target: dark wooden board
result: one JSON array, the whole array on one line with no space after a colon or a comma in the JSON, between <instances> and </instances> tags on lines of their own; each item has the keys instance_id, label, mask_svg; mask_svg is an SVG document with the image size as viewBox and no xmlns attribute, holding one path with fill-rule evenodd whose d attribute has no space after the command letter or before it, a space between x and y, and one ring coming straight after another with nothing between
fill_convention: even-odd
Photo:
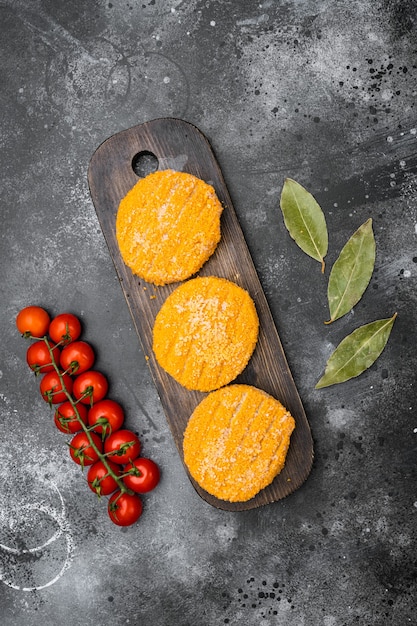
<instances>
[{"instance_id":1,"label":"dark wooden board","mask_svg":"<svg viewBox=\"0 0 417 626\"><path fill-rule=\"evenodd\" d=\"M221 220L222 239L215 253L198 274L220 276L233 281L248 290L255 302L260 322L259 340L254 353L245 371L234 381L254 385L276 397L289 409L296 421L285 468L272 484L246 503L232 503L219 500L206 492L190 477L192 483L200 496L215 507L231 511L246 510L279 500L291 493L303 484L310 472L313 458L313 444L309 425L285 356L279 336L221 172L211 146L203 134L194 126L182 120L171 118L162 118L147 122L116 134L99 146L93 155L89 166L88 175L91 196L137 332L146 357L179 454L183 460L182 442L184 429L191 414L205 394L186 390L159 367L152 352L152 330L155 317L165 299L178 284L156 288L134 276L121 258L115 235L115 220L120 200L139 179L132 166L133 159L142 152L149 152L157 157L159 170L170 168L191 173L213 185L224 208Z\"/></svg>"}]
</instances>

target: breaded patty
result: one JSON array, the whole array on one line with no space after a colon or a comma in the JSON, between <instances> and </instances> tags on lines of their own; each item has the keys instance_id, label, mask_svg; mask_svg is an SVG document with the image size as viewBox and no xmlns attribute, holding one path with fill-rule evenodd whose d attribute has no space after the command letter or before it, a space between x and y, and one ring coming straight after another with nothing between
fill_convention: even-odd
<instances>
[{"instance_id":1,"label":"breaded patty","mask_svg":"<svg viewBox=\"0 0 417 626\"><path fill-rule=\"evenodd\" d=\"M139 180L121 201L118 210L116 221L116 237L123 260L132 272L148 282L159 285L185 280L197 272L213 253L221 237L220 218L223 208L212 186L191 174L169 170L163 170L154 172Z\"/></svg>"},{"instance_id":2,"label":"breaded patty","mask_svg":"<svg viewBox=\"0 0 417 626\"><path fill-rule=\"evenodd\" d=\"M258 336L259 322L254 303L248 292L231 281L217 277L197 277L186 282L175 289L163 304L155 319L153 334L153 349L158 362L175 380L188 389L203 391L211 391L229 383L244 370L254 350Z\"/></svg>"},{"instance_id":3,"label":"breaded patty","mask_svg":"<svg viewBox=\"0 0 417 626\"><path fill-rule=\"evenodd\" d=\"M191 475L202 488L217 498L233 502L243 502L252 498L262 489L271 483L284 467L291 436L295 426L295 420L280 402L265 392L252 386L234 384L208 394L196 408L190 418L184 434L183 447L185 463Z\"/></svg>"}]
</instances>

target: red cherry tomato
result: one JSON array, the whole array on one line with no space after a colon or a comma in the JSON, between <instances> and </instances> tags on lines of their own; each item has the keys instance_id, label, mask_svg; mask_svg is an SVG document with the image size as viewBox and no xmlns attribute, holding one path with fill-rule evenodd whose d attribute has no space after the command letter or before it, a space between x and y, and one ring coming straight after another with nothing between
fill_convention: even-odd
<instances>
[{"instance_id":1,"label":"red cherry tomato","mask_svg":"<svg viewBox=\"0 0 417 626\"><path fill-rule=\"evenodd\" d=\"M74 435L69 445L70 455L75 462L83 467L92 465L99 460L99 455L90 442L86 433L83 431ZM100 453L102 452L102 442L100 437L94 433L89 433L95 446Z\"/></svg>"},{"instance_id":2,"label":"red cherry tomato","mask_svg":"<svg viewBox=\"0 0 417 626\"><path fill-rule=\"evenodd\" d=\"M69 401L67 401L55 409L54 420L55 424L60 431L67 434L72 434L83 430L72 405ZM78 403L77 406L77 410L80 418L85 425L87 425L87 418L88 410L85 405Z\"/></svg>"},{"instance_id":3,"label":"red cherry tomato","mask_svg":"<svg viewBox=\"0 0 417 626\"><path fill-rule=\"evenodd\" d=\"M125 484L128 488L137 493L145 493L149 492L155 488L159 482L160 478L160 473L158 465L153 460L143 457L139 457L130 462L124 469L125 474L123 478Z\"/></svg>"},{"instance_id":4,"label":"red cherry tomato","mask_svg":"<svg viewBox=\"0 0 417 626\"><path fill-rule=\"evenodd\" d=\"M141 448L141 444L137 435L131 431L126 429L122 429L116 431L107 437L104 442L104 448L105 452L115 463L123 465L134 459L139 455Z\"/></svg>"},{"instance_id":5,"label":"red cherry tomato","mask_svg":"<svg viewBox=\"0 0 417 626\"><path fill-rule=\"evenodd\" d=\"M115 491L118 487L118 485L114 478L108 473L108 469L102 461L98 461L89 467L87 477L87 481L90 488L93 492L97 493L98 496L102 496L109 495ZM121 467L108 460L107 461L108 465L115 475L118 476L121 474Z\"/></svg>"},{"instance_id":6,"label":"red cherry tomato","mask_svg":"<svg viewBox=\"0 0 417 626\"><path fill-rule=\"evenodd\" d=\"M109 435L122 427L124 420L124 411L120 404L110 399L103 399L92 406L88 413L88 423L96 433L102 433L103 437Z\"/></svg>"},{"instance_id":7,"label":"red cherry tomato","mask_svg":"<svg viewBox=\"0 0 417 626\"><path fill-rule=\"evenodd\" d=\"M109 499L108 508L108 514L113 523L120 526L129 526L135 523L141 516L143 509L143 505L139 496L135 494L131 495L127 493L121 493L120 491L116 491Z\"/></svg>"},{"instance_id":8,"label":"red cherry tomato","mask_svg":"<svg viewBox=\"0 0 417 626\"><path fill-rule=\"evenodd\" d=\"M42 378L40 384L40 391L44 400L50 404L58 404L64 402L67 398L62 386L60 378L56 371L46 372ZM70 395L72 391L73 382L69 375L65 374L61 374L65 389Z\"/></svg>"},{"instance_id":9,"label":"red cherry tomato","mask_svg":"<svg viewBox=\"0 0 417 626\"><path fill-rule=\"evenodd\" d=\"M87 342L81 341L73 341L64 347L60 356L60 363L63 370L69 373L78 375L90 369L93 365L95 358L94 350Z\"/></svg>"},{"instance_id":10,"label":"red cherry tomato","mask_svg":"<svg viewBox=\"0 0 417 626\"><path fill-rule=\"evenodd\" d=\"M38 306L29 306L22 309L18 314L16 318L16 324L17 328L21 334L28 337L30 336L40 338L47 335L50 322L50 316L44 309Z\"/></svg>"},{"instance_id":11,"label":"red cherry tomato","mask_svg":"<svg viewBox=\"0 0 417 626\"><path fill-rule=\"evenodd\" d=\"M44 340L40 340L31 344L28 349L26 355L26 359L29 366L35 373L36 375L55 370L48 347L48 345L51 349L55 363L59 363L60 351L58 346L54 346L49 340L47 344Z\"/></svg>"},{"instance_id":12,"label":"red cherry tomato","mask_svg":"<svg viewBox=\"0 0 417 626\"><path fill-rule=\"evenodd\" d=\"M73 389L73 393L76 399L81 401L82 403L91 405L103 399L107 393L108 389L108 382L106 377L100 372L93 370L89 370L84 372L75 378Z\"/></svg>"},{"instance_id":13,"label":"red cherry tomato","mask_svg":"<svg viewBox=\"0 0 417 626\"><path fill-rule=\"evenodd\" d=\"M62 313L53 318L49 326L49 335L54 342L63 345L67 344L78 339L81 334L81 324L78 318L74 315L70 313Z\"/></svg>"}]
</instances>

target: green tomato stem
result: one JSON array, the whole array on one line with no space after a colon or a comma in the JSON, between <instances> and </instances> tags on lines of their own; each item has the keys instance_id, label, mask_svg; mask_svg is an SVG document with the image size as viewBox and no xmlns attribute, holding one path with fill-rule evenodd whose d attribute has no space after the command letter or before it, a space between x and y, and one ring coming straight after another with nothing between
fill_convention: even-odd
<instances>
[{"instance_id":1,"label":"green tomato stem","mask_svg":"<svg viewBox=\"0 0 417 626\"><path fill-rule=\"evenodd\" d=\"M73 408L76 418L87 437L90 445L94 450L98 457L105 467L108 473L115 481L120 491L120 496L122 493L135 494L132 490L128 489L121 478L113 471L106 458L108 455L102 453L97 447L91 434L92 429L87 427L81 418L77 406L81 399L77 401L73 399L72 395L68 391L64 383L63 374L59 369L54 356L53 351L49 344L47 335L43 337L51 357L51 362L59 378L61 384L62 390Z\"/></svg>"}]
</instances>

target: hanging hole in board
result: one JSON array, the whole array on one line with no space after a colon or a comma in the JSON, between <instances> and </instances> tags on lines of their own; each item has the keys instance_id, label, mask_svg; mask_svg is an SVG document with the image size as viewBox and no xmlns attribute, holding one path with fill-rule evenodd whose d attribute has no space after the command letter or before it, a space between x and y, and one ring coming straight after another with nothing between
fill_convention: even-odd
<instances>
[{"instance_id":1,"label":"hanging hole in board","mask_svg":"<svg viewBox=\"0 0 417 626\"><path fill-rule=\"evenodd\" d=\"M148 151L141 151L134 156L132 160L132 168L136 175L141 178L146 176L151 173L157 171L159 164L158 159L152 152Z\"/></svg>"}]
</instances>

